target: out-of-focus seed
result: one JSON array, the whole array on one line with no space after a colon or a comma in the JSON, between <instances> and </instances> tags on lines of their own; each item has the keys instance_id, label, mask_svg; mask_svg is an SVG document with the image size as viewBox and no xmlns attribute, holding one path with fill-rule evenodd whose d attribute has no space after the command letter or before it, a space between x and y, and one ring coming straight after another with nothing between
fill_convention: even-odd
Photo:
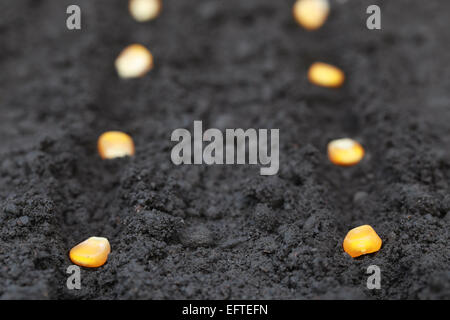
<instances>
[{"instance_id":1,"label":"out-of-focus seed","mask_svg":"<svg viewBox=\"0 0 450 320\"><path fill-rule=\"evenodd\" d=\"M344 72L340 69L332 65L321 62L314 62L310 67L308 73L308 78L310 82L316 85L324 87L335 88L342 86L343 82L344 82L345 78Z\"/></svg>"},{"instance_id":2,"label":"out-of-focus seed","mask_svg":"<svg viewBox=\"0 0 450 320\"><path fill-rule=\"evenodd\" d=\"M71 261L75 264L80 266L93 268L101 266L105 264L108 258L110 251L110 245L108 239L101 237L91 237L77 245L71 249L69 254Z\"/></svg>"},{"instance_id":3,"label":"out-of-focus seed","mask_svg":"<svg viewBox=\"0 0 450 320\"><path fill-rule=\"evenodd\" d=\"M328 0L298 0L293 7L293 13L294 17L299 24L308 30L315 30L321 27L325 22L328 16L329 12L329 4Z\"/></svg>"},{"instance_id":4,"label":"out-of-focus seed","mask_svg":"<svg viewBox=\"0 0 450 320\"><path fill-rule=\"evenodd\" d=\"M102 159L110 159L134 155L135 151L134 143L132 139L128 134L118 131L111 131L103 133L99 138L98 141L98 151Z\"/></svg>"},{"instance_id":5,"label":"out-of-focus seed","mask_svg":"<svg viewBox=\"0 0 450 320\"><path fill-rule=\"evenodd\" d=\"M155 19L160 13L162 8L162 0L129 0L129 10L134 19L139 22L143 22Z\"/></svg>"},{"instance_id":6,"label":"out-of-focus seed","mask_svg":"<svg viewBox=\"0 0 450 320\"><path fill-rule=\"evenodd\" d=\"M349 231L346 236L344 240L343 245L344 251L354 258L362 255L371 253L379 251L381 247L382 243L381 239L375 231L370 225L363 225Z\"/></svg>"},{"instance_id":7,"label":"out-of-focus seed","mask_svg":"<svg viewBox=\"0 0 450 320\"><path fill-rule=\"evenodd\" d=\"M344 166L351 166L356 164L360 162L363 157L365 152L362 146L356 141L352 139L348 138L344 138L331 141L328 145L328 156L331 162L337 165Z\"/></svg>"},{"instance_id":8,"label":"out-of-focus seed","mask_svg":"<svg viewBox=\"0 0 450 320\"><path fill-rule=\"evenodd\" d=\"M134 78L141 77L151 70L153 67L153 57L149 50L143 46L139 44L132 44L124 49L120 54L116 60L115 65L118 75L122 78Z\"/></svg>"}]
</instances>

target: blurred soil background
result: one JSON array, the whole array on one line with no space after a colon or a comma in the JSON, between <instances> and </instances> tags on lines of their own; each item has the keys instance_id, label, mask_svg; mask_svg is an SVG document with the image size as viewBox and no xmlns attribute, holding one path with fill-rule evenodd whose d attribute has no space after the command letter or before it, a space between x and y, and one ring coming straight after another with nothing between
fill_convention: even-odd
<instances>
[{"instance_id":1,"label":"blurred soil background","mask_svg":"<svg viewBox=\"0 0 450 320\"><path fill-rule=\"evenodd\" d=\"M191 0L187 1L163 0L163 13L154 21L140 25L131 18L125 0L21 0L0 2L0 299L439 299L450 298L449 242L450 204L450 2L441 0L401 0L391 1L363 0L331 1L330 18L320 30L309 33L297 25L292 16L293 0ZM204 128L280 128L280 170L277 176L260 176L257 166L174 166L170 159L172 130L180 127L192 130L193 120L202 120ZM82 290L66 290L68 250L90 236L107 236L113 248L106 265L96 269L81 269ZM144 78L127 81L118 78L113 61L125 46L137 42L147 46L154 55L155 67ZM342 250L342 242L349 229L370 223L384 241L380 252L352 259ZM97 137L106 130L122 130L133 136L137 150L134 157L102 162L96 150ZM349 136L361 142L368 153L361 163L349 169L333 166L326 157L326 147L329 140ZM338 91L311 86L306 77L308 66L318 60L342 67L347 77L345 85ZM78 4L82 11L82 31L66 30L67 5ZM383 30L368 31L366 9L371 4L381 5ZM381 290L367 290L367 266L378 265L382 271Z\"/></svg>"}]
</instances>

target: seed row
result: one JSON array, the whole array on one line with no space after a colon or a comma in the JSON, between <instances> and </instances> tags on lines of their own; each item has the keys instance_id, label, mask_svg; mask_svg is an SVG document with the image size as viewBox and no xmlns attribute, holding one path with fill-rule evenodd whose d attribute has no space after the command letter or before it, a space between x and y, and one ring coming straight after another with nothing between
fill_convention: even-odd
<instances>
[{"instance_id":1,"label":"seed row","mask_svg":"<svg viewBox=\"0 0 450 320\"><path fill-rule=\"evenodd\" d=\"M153 57L149 50L140 44L132 44L124 49L115 60L115 67L119 77L125 79L142 77L153 68ZM72 262L80 266L94 268L105 264L111 249L108 239L101 237L91 237L71 249L69 255ZM329 15L330 7L328 0L297 0L293 7L293 15L298 24L308 31L316 30L324 25ZM381 248L382 240L371 226L363 225L349 231L343 242L344 251L354 258L377 251ZM98 151L101 159L111 159L128 156L132 156L136 153L133 140L128 134L118 131L109 131L102 134L98 140ZM328 157L331 163L340 166L353 166L360 162L364 156L365 151L361 144L351 138L341 138L328 143ZM342 70L332 65L322 62L314 62L308 70L308 80L315 85L327 88L339 88L344 84L345 75ZM162 11L162 0L129 0L129 9L131 16L138 22L145 22L155 19Z\"/></svg>"}]
</instances>

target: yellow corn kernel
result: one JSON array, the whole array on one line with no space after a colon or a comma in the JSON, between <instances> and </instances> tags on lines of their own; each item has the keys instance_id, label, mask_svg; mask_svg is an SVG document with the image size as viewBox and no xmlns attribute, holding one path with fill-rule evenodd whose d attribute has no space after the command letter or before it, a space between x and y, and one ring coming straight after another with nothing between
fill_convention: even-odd
<instances>
[{"instance_id":1,"label":"yellow corn kernel","mask_svg":"<svg viewBox=\"0 0 450 320\"><path fill-rule=\"evenodd\" d=\"M80 266L93 268L101 266L105 264L108 258L110 251L110 246L109 242L106 238L102 237L91 237L77 245L70 250L70 258L73 263Z\"/></svg>"},{"instance_id":2,"label":"yellow corn kernel","mask_svg":"<svg viewBox=\"0 0 450 320\"><path fill-rule=\"evenodd\" d=\"M308 78L310 82L314 84L319 86L333 88L337 88L341 86L344 82L345 76L342 70L332 65L321 62L314 62L310 67L308 73Z\"/></svg>"},{"instance_id":3,"label":"yellow corn kernel","mask_svg":"<svg viewBox=\"0 0 450 320\"><path fill-rule=\"evenodd\" d=\"M149 50L143 46L139 44L132 44L124 49L120 54L116 60L115 65L117 72L120 77L125 79L132 78L141 77L151 70L153 67L153 57Z\"/></svg>"},{"instance_id":4,"label":"yellow corn kernel","mask_svg":"<svg viewBox=\"0 0 450 320\"><path fill-rule=\"evenodd\" d=\"M362 255L371 253L376 252L381 248L382 242L381 238L377 234L373 228L369 225L363 225L349 231L346 236L344 240L343 245L344 251L354 258Z\"/></svg>"},{"instance_id":5,"label":"yellow corn kernel","mask_svg":"<svg viewBox=\"0 0 450 320\"><path fill-rule=\"evenodd\" d=\"M134 19L139 22L143 22L155 19L160 13L162 8L162 0L129 0L129 10Z\"/></svg>"},{"instance_id":6,"label":"yellow corn kernel","mask_svg":"<svg viewBox=\"0 0 450 320\"><path fill-rule=\"evenodd\" d=\"M364 156L365 151L361 145L357 142L349 138L344 138L331 141L328 145L328 156L331 162L337 165L344 166L351 166L356 164L360 162Z\"/></svg>"},{"instance_id":7,"label":"yellow corn kernel","mask_svg":"<svg viewBox=\"0 0 450 320\"><path fill-rule=\"evenodd\" d=\"M109 131L104 133L99 137L98 142L98 151L102 159L110 159L134 155L135 151L134 143L132 139L128 134L118 131Z\"/></svg>"},{"instance_id":8,"label":"yellow corn kernel","mask_svg":"<svg viewBox=\"0 0 450 320\"><path fill-rule=\"evenodd\" d=\"M325 22L328 16L329 12L329 4L328 0L298 0L294 5L293 9L293 13L294 17L299 24L308 30L315 30L321 27Z\"/></svg>"}]
</instances>

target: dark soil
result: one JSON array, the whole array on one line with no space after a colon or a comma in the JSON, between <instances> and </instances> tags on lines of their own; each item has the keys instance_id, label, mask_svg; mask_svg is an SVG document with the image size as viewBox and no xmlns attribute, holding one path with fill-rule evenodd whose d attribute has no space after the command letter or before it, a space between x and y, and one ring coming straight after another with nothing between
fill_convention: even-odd
<instances>
[{"instance_id":1,"label":"dark soil","mask_svg":"<svg viewBox=\"0 0 450 320\"><path fill-rule=\"evenodd\" d=\"M164 11L155 22L138 24L129 16L125 0L21 0L0 2L0 298L193 299L299 299L355 298L370 299L450 299L449 239L450 207L450 2L442 0L389 1L365 0L332 1L332 12L325 26L316 32L306 32L295 23L290 10L294 0L204 0L188 1L164 0ZM177 128L192 128L194 120L202 120L205 128L280 128L280 170L277 176L260 176L257 166L174 166L170 159L172 131ZM113 247L106 266L81 271L82 290L66 290L68 250L90 236L106 236ZM155 68L144 78L127 81L118 78L113 65L117 54L127 45L134 42L145 44L155 56ZM96 150L97 138L103 131L116 129L130 133L136 142L136 157L102 162ZM371 224L384 241L380 252L353 259L343 252L342 242L348 230L362 224ZM326 157L326 145L332 138L352 137L363 143L368 154L359 165L348 168L334 167ZM345 86L337 91L316 87L307 82L306 70L313 61L325 61L341 67L347 74ZM369 31L365 26L367 5L378 4L382 7L382 31ZM66 30L66 6L79 3L82 10L82 31ZM381 290L366 289L366 268L373 263L381 268Z\"/></svg>"}]
</instances>

